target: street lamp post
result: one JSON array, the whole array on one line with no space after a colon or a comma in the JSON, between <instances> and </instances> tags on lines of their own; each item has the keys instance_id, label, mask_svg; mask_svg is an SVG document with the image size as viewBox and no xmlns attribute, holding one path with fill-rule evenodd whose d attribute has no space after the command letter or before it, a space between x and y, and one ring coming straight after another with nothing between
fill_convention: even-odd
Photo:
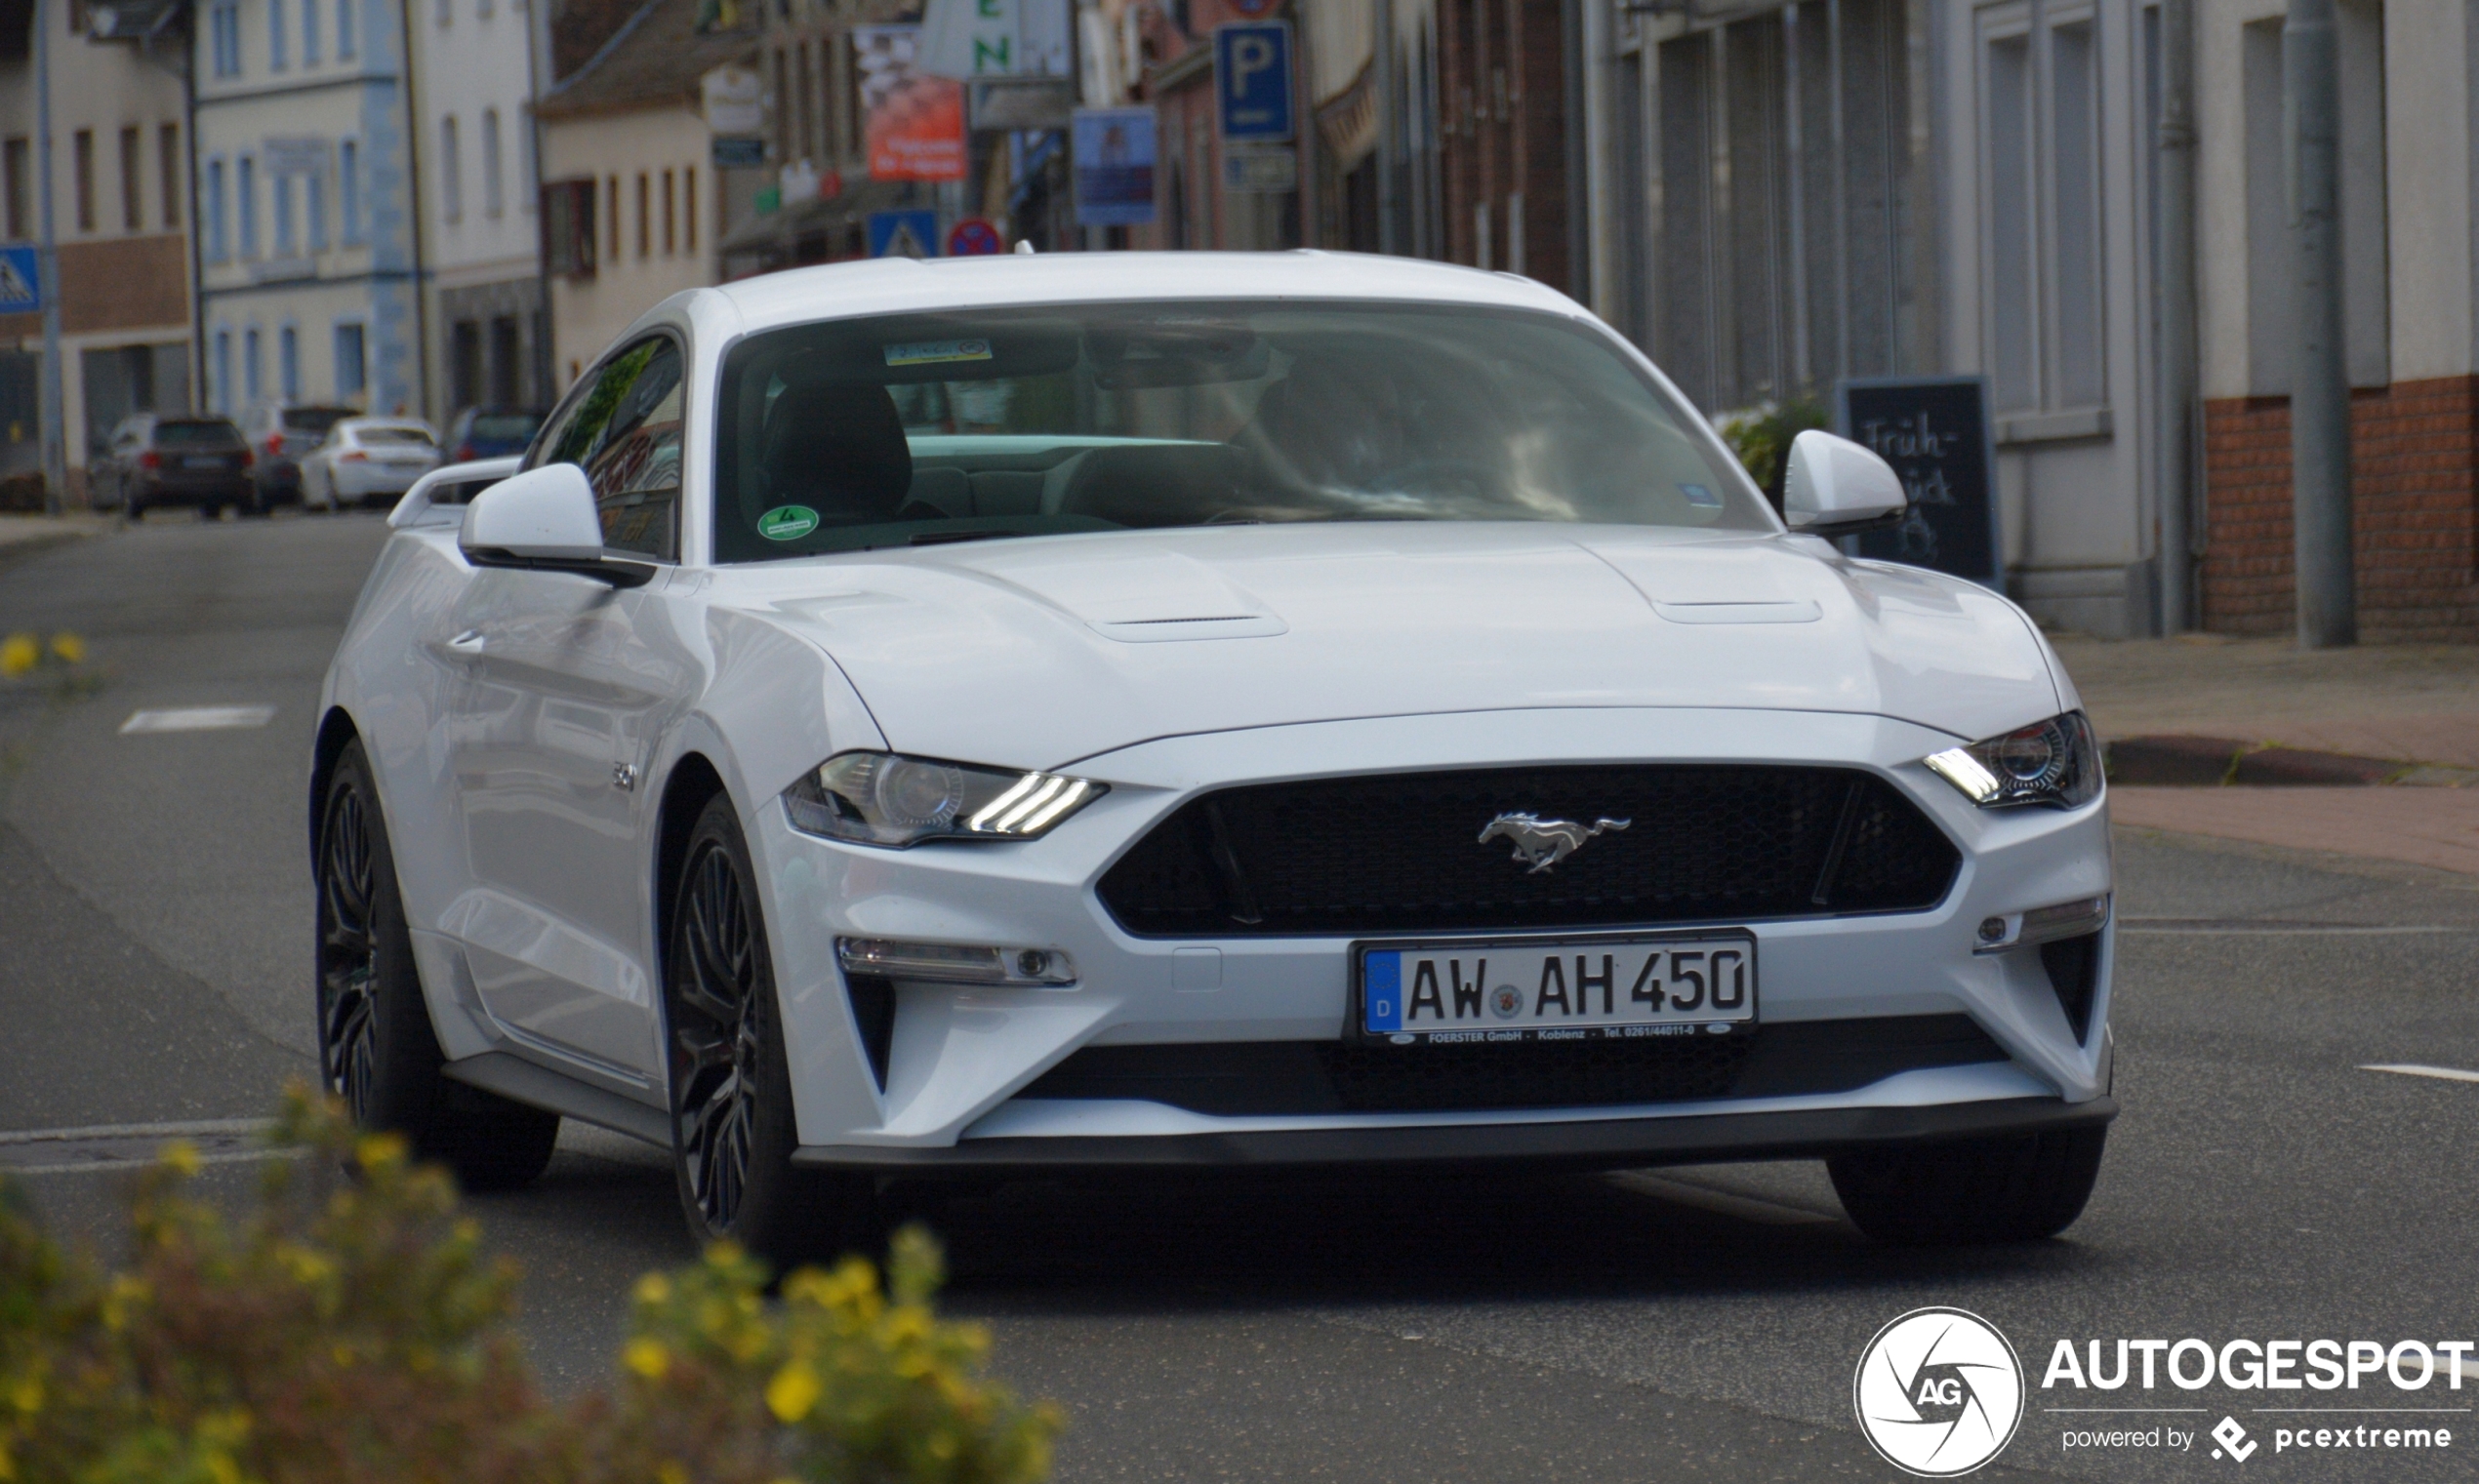
<instances>
[{"instance_id":1,"label":"street lamp post","mask_svg":"<svg viewBox=\"0 0 2479 1484\"><path fill-rule=\"evenodd\" d=\"M56 236L50 59L55 0L34 0L32 20L35 39L32 58L36 83L38 180L40 197L39 288L44 344L39 381L39 414L46 513L60 515L63 504L66 466L59 261Z\"/></svg>"},{"instance_id":2,"label":"street lamp post","mask_svg":"<svg viewBox=\"0 0 2479 1484\"><path fill-rule=\"evenodd\" d=\"M2296 261L2295 293L2295 352L2291 396L2297 635L2301 648L2342 647L2356 643L2348 389L2345 359L2339 184L2339 110L2335 0L2289 0L2284 31L2285 130Z\"/></svg>"}]
</instances>

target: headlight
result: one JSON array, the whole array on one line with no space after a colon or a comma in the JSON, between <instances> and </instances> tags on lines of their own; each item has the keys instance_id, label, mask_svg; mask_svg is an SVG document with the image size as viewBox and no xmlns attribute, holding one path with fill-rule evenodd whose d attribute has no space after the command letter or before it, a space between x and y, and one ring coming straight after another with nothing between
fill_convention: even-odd
<instances>
[{"instance_id":1,"label":"headlight","mask_svg":"<svg viewBox=\"0 0 2479 1484\"><path fill-rule=\"evenodd\" d=\"M2036 804L2072 808L2089 802L2101 792L2102 775L2097 744L2088 720L2079 712L2071 712L1985 741L1939 752L1925 759L1925 765L1981 807Z\"/></svg>"},{"instance_id":2,"label":"headlight","mask_svg":"<svg viewBox=\"0 0 2479 1484\"><path fill-rule=\"evenodd\" d=\"M934 838L1020 840L1037 837L1107 790L1105 784L1040 772L1020 773L875 752L840 753L795 782L784 794L792 824L805 832L864 844L899 848Z\"/></svg>"}]
</instances>

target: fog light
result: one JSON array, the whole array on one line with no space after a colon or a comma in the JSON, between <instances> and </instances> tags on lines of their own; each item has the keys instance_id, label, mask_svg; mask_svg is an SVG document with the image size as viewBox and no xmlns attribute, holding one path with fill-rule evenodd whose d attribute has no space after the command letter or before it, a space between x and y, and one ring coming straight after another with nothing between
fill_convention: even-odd
<instances>
[{"instance_id":1,"label":"fog light","mask_svg":"<svg viewBox=\"0 0 2479 1484\"><path fill-rule=\"evenodd\" d=\"M838 964L848 974L879 976L898 981L1057 988L1076 983L1076 972L1070 956L1056 949L953 944L844 938L837 940Z\"/></svg>"},{"instance_id":2,"label":"fog light","mask_svg":"<svg viewBox=\"0 0 2479 1484\"><path fill-rule=\"evenodd\" d=\"M1978 926L1975 952L1992 952L2035 945L2087 935L2105 925L2110 914L2111 897L2104 895L2043 906L2009 916L1987 918Z\"/></svg>"}]
</instances>

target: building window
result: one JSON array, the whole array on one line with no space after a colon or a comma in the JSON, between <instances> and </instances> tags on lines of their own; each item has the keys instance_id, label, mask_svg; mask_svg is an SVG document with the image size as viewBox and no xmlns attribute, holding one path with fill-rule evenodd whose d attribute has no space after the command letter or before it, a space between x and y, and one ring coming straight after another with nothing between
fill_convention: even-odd
<instances>
[{"instance_id":1,"label":"building window","mask_svg":"<svg viewBox=\"0 0 2479 1484\"><path fill-rule=\"evenodd\" d=\"M452 23L454 5L454 0L435 0L434 8L436 24L443 29Z\"/></svg>"},{"instance_id":2,"label":"building window","mask_svg":"<svg viewBox=\"0 0 2479 1484\"><path fill-rule=\"evenodd\" d=\"M441 122L441 185L443 220L452 223L462 221L463 195L458 125L454 115L446 115Z\"/></svg>"},{"instance_id":3,"label":"building window","mask_svg":"<svg viewBox=\"0 0 2479 1484\"><path fill-rule=\"evenodd\" d=\"M281 394L287 402L299 402L302 395L299 344L297 329L287 325L279 331L279 372Z\"/></svg>"},{"instance_id":4,"label":"building window","mask_svg":"<svg viewBox=\"0 0 2479 1484\"><path fill-rule=\"evenodd\" d=\"M314 66L320 61L320 0L303 0L302 18L303 21L302 61L305 66Z\"/></svg>"},{"instance_id":5,"label":"building window","mask_svg":"<svg viewBox=\"0 0 2479 1484\"><path fill-rule=\"evenodd\" d=\"M261 400L263 393L263 380L261 333L255 326L245 331L243 346L243 387L246 403L254 404Z\"/></svg>"},{"instance_id":6,"label":"building window","mask_svg":"<svg viewBox=\"0 0 2479 1484\"><path fill-rule=\"evenodd\" d=\"M13 137L0 145L0 174L5 174L6 216L6 226L9 240L25 241L31 238L29 206L31 193L29 140L23 137Z\"/></svg>"},{"instance_id":7,"label":"building window","mask_svg":"<svg viewBox=\"0 0 2479 1484\"><path fill-rule=\"evenodd\" d=\"M183 176L185 163L181 145L181 133L179 124L166 123L158 130L158 160L161 187L163 224L167 230L178 229L182 221Z\"/></svg>"},{"instance_id":8,"label":"building window","mask_svg":"<svg viewBox=\"0 0 2479 1484\"><path fill-rule=\"evenodd\" d=\"M339 60L348 59L354 56L355 48L354 7L359 0L338 0L336 17L337 24L336 50Z\"/></svg>"},{"instance_id":9,"label":"building window","mask_svg":"<svg viewBox=\"0 0 2479 1484\"><path fill-rule=\"evenodd\" d=\"M676 215L674 171L667 169L662 174L662 242L664 257L674 256L676 249Z\"/></svg>"},{"instance_id":10,"label":"building window","mask_svg":"<svg viewBox=\"0 0 2479 1484\"><path fill-rule=\"evenodd\" d=\"M621 179L615 175L607 179L608 252L604 257L616 266L623 261L622 209Z\"/></svg>"},{"instance_id":11,"label":"building window","mask_svg":"<svg viewBox=\"0 0 2479 1484\"><path fill-rule=\"evenodd\" d=\"M304 177L307 246L311 252L325 251L329 244L327 220L324 197L324 171L320 168Z\"/></svg>"},{"instance_id":12,"label":"building window","mask_svg":"<svg viewBox=\"0 0 2479 1484\"><path fill-rule=\"evenodd\" d=\"M97 226L95 177L95 140L92 129L81 129L74 132L73 140L75 203L77 228L83 232L93 232Z\"/></svg>"},{"instance_id":13,"label":"building window","mask_svg":"<svg viewBox=\"0 0 2479 1484\"><path fill-rule=\"evenodd\" d=\"M237 0L218 0L211 10L210 24L214 74L219 77L235 77L241 73L240 22Z\"/></svg>"},{"instance_id":14,"label":"building window","mask_svg":"<svg viewBox=\"0 0 2479 1484\"><path fill-rule=\"evenodd\" d=\"M358 244L362 239L357 141L348 140L341 142L339 153L340 210L340 232L342 240L347 244Z\"/></svg>"},{"instance_id":15,"label":"building window","mask_svg":"<svg viewBox=\"0 0 2479 1484\"><path fill-rule=\"evenodd\" d=\"M228 330L218 330L214 341L213 390L213 406L217 412L228 415L232 412L232 352L231 336Z\"/></svg>"},{"instance_id":16,"label":"building window","mask_svg":"<svg viewBox=\"0 0 2479 1484\"><path fill-rule=\"evenodd\" d=\"M235 207L238 228L238 247L240 256L246 259L256 258L259 253L256 183L257 176L255 157L244 155L237 162Z\"/></svg>"},{"instance_id":17,"label":"building window","mask_svg":"<svg viewBox=\"0 0 2479 1484\"><path fill-rule=\"evenodd\" d=\"M335 389L340 400L359 399L366 389L366 370L363 325L340 322L334 327Z\"/></svg>"},{"instance_id":18,"label":"building window","mask_svg":"<svg viewBox=\"0 0 2479 1484\"><path fill-rule=\"evenodd\" d=\"M2099 60L2090 16L2032 24L2033 12L2009 8L1984 14L1981 52L1984 230L1980 249L1987 266L1985 352L1995 405L1999 411L2095 408L2105 400L2099 180Z\"/></svg>"},{"instance_id":19,"label":"building window","mask_svg":"<svg viewBox=\"0 0 2479 1484\"><path fill-rule=\"evenodd\" d=\"M134 233L142 229L142 130L131 125L120 131L120 158L123 230Z\"/></svg>"},{"instance_id":20,"label":"building window","mask_svg":"<svg viewBox=\"0 0 2479 1484\"><path fill-rule=\"evenodd\" d=\"M650 203L651 185L649 173L639 171L635 180L635 243L637 259L642 261L651 257L651 214Z\"/></svg>"},{"instance_id":21,"label":"building window","mask_svg":"<svg viewBox=\"0 0 2479 1484\"><path fill-rule=\"evenodd\" d=\"M280 258L296 257L298 250L294 205L295 177L290 174L277 174L272 180L275 255Z\"/></svg>"},{"instance_id":22,"label":"building window","mask_svg":"<svg viewBox=\"0 0 2479 1484\"><path fill-rule=\"evenodd\" d=\"M206 256L211 261L224 261L229 258L229 247L224 161L219 159L208 162L205 174Z\"/></svg>"},{"instance_id":23,"label":"building window","mask_svg":"<svg viewBox=\"0 0 2479 1484\"><path fill-rule=\"evenodd\" d=\"M596 263L595 239L597 218L595 210L595 180L590 178L550 182L544 188L547 271L576 280L589 280L594 276Z\"/></svg>"},{"instance_id":24,"label":"building window","mask_svg":"<svg viewBox=\"0 0 2479 1484\"><path fill-rule=\"evenodd\" d=\"M686 168L683 179L683 207L684 250L693 255L697 252L697 237L698 212L697 168L692 165Z\"/></svg>"},{"instance_id":25,"label":"building window","mask_svg":"<svg viewBox=\"0 0 2479 1484\"><path fill-rule=\"evenodd\" d=\"M481 116L481 141L485 216L496 220L503 215L505 206L500 114L496 108L485 108Z\"/></svg>"},{"instance_id":26,"label":"building window","mask_svg":"<svg viewBox=\"0 0 2479 1484\"><path fill-rule=\"evenodd\" d=\"M283 0L266 0L267 8L269 62L270 70L281 71L288 67L286 15Z\"/></svg>"}]
</instances>

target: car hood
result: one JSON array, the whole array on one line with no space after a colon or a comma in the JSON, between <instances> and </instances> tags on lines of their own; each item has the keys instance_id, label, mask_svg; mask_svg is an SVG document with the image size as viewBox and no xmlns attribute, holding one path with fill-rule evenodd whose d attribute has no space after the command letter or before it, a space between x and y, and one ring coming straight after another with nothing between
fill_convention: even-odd
<instances>
[{"instance_id":1,"label":"car hood","mask_svg":"<svg viewBox=\"0 0 2479 1484\"><path fill-rule=\"evenodd\" d=\"M848 675L893 748L921 755L1044 769L1166 736L1377 716L1563 707L1723 707L1880 714L1974 740L2051 715L2066 703L2038 634L2014 606L1975 584L1916 569L1849 560L1814 538L1545 525L1392 523L1185 529L967 543L725 569L714 601L772 617L820 643Z\"/></svg>"}]
</instances>

